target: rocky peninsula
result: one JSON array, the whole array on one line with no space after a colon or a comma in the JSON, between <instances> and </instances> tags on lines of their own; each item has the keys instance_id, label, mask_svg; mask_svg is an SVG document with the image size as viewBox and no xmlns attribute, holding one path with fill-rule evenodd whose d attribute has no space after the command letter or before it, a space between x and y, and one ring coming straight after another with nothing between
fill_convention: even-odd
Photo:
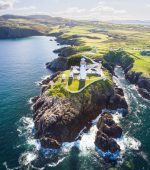
<instances>
[{"instance_id":1,"label":"rocky peninsula","mask_svg":"<svg viewBox=\"0 0 150 170\"><path fill-rule=\"evenodd\" d=\"M34 103L32 108L34 115L33 115L35 126L35 137L40 140L41 145L45 148L59 149L64 142L72 142L76 140L81 140L79 135L81 131L88 131L92 125L92 121L98 117L102 112L103 109L116 110L120 108L125 116L128 112L128 106L125 100L123 91L119 88L112 82L112 78L110 74L105 68L103 68L104 74L107 74L107 79L103 79L95 82L90 85L81 92L77 93L70 93L64 88L63 83L59 84L59 80L64 72L62 71L57 72L49 78L47 78L41 82L41 96L33 98ZM98 148L104 152L110 151L114 154L119 152L120 148L114 139L121 137L122 133L122 129L114 122L110 113L103 113L100 119L97 124L98 131L95 140L95 144ZM107 155L106 160L113 160L112 155Z\"/></svg>"},{"instance_id":2,"label":"rocky peninsula","mask_svg":"<svg viewBox=\"0 0 150 170\"><path fill-rule=\"evenodd\" d=\"M115 139L122 137L122 129L117 125L113 119L111 112L102 112L103 109L114 110L121 109L125 116L128 112L128 106L124 96L123 90L117 87L112 81L112 77L114 74L114 69L116 65L120 65L124 70L126 77L130 82L138 85L138 90L141 94L145 98L149 99L149 79L142 77L142 74L137 74L138 76L136 78L130 70L133 66L134 60L125 52L121 50L115 51L110 51L105 54L103 58L96 58L95 61L97 62L101 61L103 66L103 70L107 72L109 78L105 80L94 83L89 86L80 93L76 94L72 94L67 91L64 87L57 82L58 80L65 70L70 69L74 65L78 65L81 59L78 55L79 51L86 52L91 50L91 48L84 46L84 47L77 45L76 41L70 41L65 38L61 38L62 33L57 34L53 34L57 37L56 40L61 44L69 45L68 47L64 47L56 50L53 52L58 53L59 57L50 63L46 63L46 67L55 71L56 73L49 78L45 79L41 84L42 87L41 92L41 96L35 98L34 101L33 108L35 128L36 129L35 138L40 139L41 145L45 148L50 148L59 149L64 142L71 142L77 140L81 140L79 135L81 131L88 131L92 125L92 120L96 119L101 113L100 119L98 120L97 127L98 130L95 139L95 145L98 150L98 152L107 162L117 160L115 159L119 156L120 148ZM55 83L56 85L54 89L52 87ZM86 61L90 64L91 60Z\"/></svg>"}]
</instances>

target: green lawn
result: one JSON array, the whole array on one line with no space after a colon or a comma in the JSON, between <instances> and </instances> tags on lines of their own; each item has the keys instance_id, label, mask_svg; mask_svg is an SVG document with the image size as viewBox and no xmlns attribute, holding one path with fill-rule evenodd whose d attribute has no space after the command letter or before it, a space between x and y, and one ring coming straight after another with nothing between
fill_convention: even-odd
<instances>
[{"instance_id":1,"label":"green lawn","mask_svg":"<svg viewBox=\"0 0 150 170\"><path fill-rule=\"evenodd\" d=\"M101 77L93 75L89 76L87 76L87 79L85 81L81 80L83 81L76 79L71 79L69 78L70 70L66 70L68 71L64 71L65 76L66 74L65 86L66 84L66 89L67 89L74 92L78 91L87 85L88 85L95 81L100 79Z\"/></svg>"}]
</instances>

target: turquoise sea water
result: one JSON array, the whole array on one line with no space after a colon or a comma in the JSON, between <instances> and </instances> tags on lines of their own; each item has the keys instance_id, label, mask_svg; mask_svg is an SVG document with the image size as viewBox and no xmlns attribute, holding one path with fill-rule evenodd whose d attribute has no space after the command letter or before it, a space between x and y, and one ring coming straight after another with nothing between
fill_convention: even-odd
<instances>
[{"instance_id":1,"label":"turquoise sea water","mask_svg":"<svg viewBox=\"0 0 150 170\"><path fill-rule=\"evenodd\" d=\"M42 76L50 73L45 68L45 63L57 57L52 51L57 48L57 43L54 41L49 41L50 38L46 37L34 37L14 40L0 40L0 170L2 169L2 163L7 161L10 167L16 167L20 154L24 149L24 147L18 147L21 143L17 130L18 122L22 117L30 113L29 104L28 106L28 101L30 97L35 95L39 95L39 88L37 87L35 82L39 81Z\"/></svg>"},{"instance_id":2,"label":"turquoise sea water","mask_svg":"<svg viewBox=\"0 0 150 170\"><path fill-rule=\"evenodd\" d=\"M68 170L101 170L110 168L112 165L104 163L103 159L95 152L94 140L96 132L96 127L94 123L89 132L82 135L81 141L70 143L65 143L59 152L52 150L45 150L41 149L38 152L39 146L32 134L32 130L34 126L30 109L28 102L31 96L39 95L40 90L36 83L44 76L50 73L49 71L45 69L45 63L52 60L58 56L51 51L58 48L56 41L49 41L50 38L46 37L33 37L29 38L14 40L0 40L0 170L11 169L16 169L23 170L29 169ZM114 78L114 80L118 85L124 89L125 95L129 105L129 113L126 118L122 118L121 114L115 112L114 118L123 128L124 134L122 138L116 141L120 144L122 151L117 165L118 169L123 170L122 162L129 161L131 165L133 164L135 170L149 170L150 168L150 110L150 103L139 96L134 85L129 84L124 78L122 70L117 66L116 71L118 78Z\"/></svg>"}]
</instances>

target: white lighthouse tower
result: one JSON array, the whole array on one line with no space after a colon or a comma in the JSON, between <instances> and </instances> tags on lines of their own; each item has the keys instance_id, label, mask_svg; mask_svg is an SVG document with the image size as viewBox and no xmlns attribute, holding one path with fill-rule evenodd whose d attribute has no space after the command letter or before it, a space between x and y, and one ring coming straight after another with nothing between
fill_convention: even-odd
<instances>
[{"instance_id":1,"label":"white lighthouse tower","mask_svg":"<svg viewBox=\"0 0 150 170\"><path fill-rule=\"evenodd\" d=\"M87 73L86 72L86 63L85 58L82 58L80 64L80 80L85 80L86 78Z\"/></svg>"}]
</instances>

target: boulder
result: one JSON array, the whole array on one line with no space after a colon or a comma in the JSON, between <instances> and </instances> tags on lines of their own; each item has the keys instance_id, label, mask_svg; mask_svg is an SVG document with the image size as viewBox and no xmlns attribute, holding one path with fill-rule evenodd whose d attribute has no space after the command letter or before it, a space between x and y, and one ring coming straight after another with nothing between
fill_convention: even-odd
<instances>
[{"instance_id":1,"label":"boulder","mask_svg":"<svg viewBox=\"0 0 150 170\"><path fill-rule=\"evenodd\" d=\"M110 109L116 110L117 108L128 109L128 106L126 101L124 97L120 95L115 93L114 95L110 97L108 108L112 108Z\"/></svg>"},{"instance_id":2,"label":"boulder","mask_svg":"<svg viewBox=\"0 0 150 170\"><path fill-rule=\"evenodd\" d=\"M122 135L122 131L121 127L118 126L113 119L112 115L110 113L104 112L106 113L103 113L97 124L98 129L104 133L109 137L114 138L120 138Z\"/></svg>"},{"instance_id":3,"label":"boulder","mask_svg":"<svg viewBox=\"0 0 150 170\"><path fill-rule=\"evenodd\" d=\"M114 139L108 137L107 135L100 131L98 131L96 135L95 144L96 146L104 152L110 151L112 153L116 153L114 152L120 151L120 147Z\"/></svg>"},{"instance_id":4,"label":"boulder","mask_svg":"<svg viewBox=\"0 0 150 170\"><path fill-rule=\"evenodd\" d=\"M61 145L60 144L57 140L47 137L44 137L40 139L41 144L44 148L48 148L59 149Z\"/></svg>"},{"instance_id":5,"label":"boulder","mask_svg":"<svg viewBox=\"0 0 150 170\"><path fill-rule=\"evenodd\" d=\"M138 88L138 91L141 95L143 97L146 99L150 100L150 91L149 93L146 89L140 88Z\"/></svg>"},{"instance_id":6,"label":"boulder","mask_svg":"<svg viewBox=\"0 0 150 170\"><path fill-rule=\"evenodd\" d=\"M43 85L47 85L50 81L50 77L45 78L44 80L42 80L41 84Z\"/></svg>"},{"instance_id":7,"label":"boulder","mask_svg":"<svg viewBox=\"0 0 150 170\"><path fill-rule=\"evenodd\" d=\"M116 87L115 90L116 93L121 96L125 96L124 95L123 89Z\"/></svg>"}]
</instances>

